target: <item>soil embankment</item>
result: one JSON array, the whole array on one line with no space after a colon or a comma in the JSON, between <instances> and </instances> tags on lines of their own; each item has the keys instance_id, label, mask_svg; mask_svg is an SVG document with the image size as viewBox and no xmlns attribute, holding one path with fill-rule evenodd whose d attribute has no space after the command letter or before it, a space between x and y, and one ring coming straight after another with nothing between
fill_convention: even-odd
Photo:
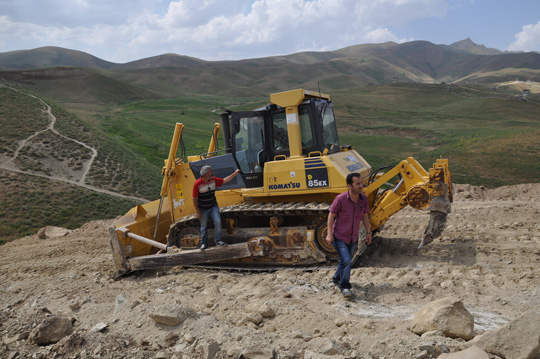
<instances>
[{"instance_id":1,"label":"soil embankment","mask_svg":"<svg viewBox=\"0 0 540 359\"><path fill-rule=\"evenodd\" d=\"M420 337L408 329L412 318L421 306L433 300L451 296L459 298L475 318L475 335L498 328L529 310L540 310L540 184L526 184L489 190L469 185L457 185L453 210L442 238L421 250L416 249L430 215L410 209L404 210L390 220L362 261L362 268L353 269L352 280L355 297L345 302L330 280L332 270L300 271L293 270L274 273L250 274L175 268L166 271L138 273L116 281L112 279L113 268L108 239L108 228L113 221L93 221L61 238L39 239L37 235L22 238L0 247L0 324L0 357L37 358L239 358L242 353L247 358L288 358L327 357L317 353L332 352L334 358L418 358L422 353L421 346L428 342L445 346L453 352L465 341L442 336ZM74 333L55 344L44 347L31 344L24 338L48 314L74 319ZM157 324L150 316L155 308L169 303L192 309L197 314L176 327ZM259 318L252 313L254 306L270 314Z\"/></svg>"}]
</instances>

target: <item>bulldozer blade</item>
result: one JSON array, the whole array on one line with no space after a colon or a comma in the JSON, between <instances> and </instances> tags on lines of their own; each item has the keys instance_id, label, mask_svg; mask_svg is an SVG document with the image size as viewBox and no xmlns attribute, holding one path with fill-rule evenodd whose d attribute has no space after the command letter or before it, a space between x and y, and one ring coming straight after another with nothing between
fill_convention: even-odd
<instances>
[{"instance_id":1,"label":"bulldozer blade","mask_svg":"<svg viewBox=\"0 0 540 359\"><path fill-rule=\"evenodd\" d=\"M447 217L447 213L439 211L430 211L430 219L427 227L424 233L424 236L422 241L418 248L419 249L428 244L432 242L433 240L441 235L446 226Z\"/></svg>"}]
</instances>

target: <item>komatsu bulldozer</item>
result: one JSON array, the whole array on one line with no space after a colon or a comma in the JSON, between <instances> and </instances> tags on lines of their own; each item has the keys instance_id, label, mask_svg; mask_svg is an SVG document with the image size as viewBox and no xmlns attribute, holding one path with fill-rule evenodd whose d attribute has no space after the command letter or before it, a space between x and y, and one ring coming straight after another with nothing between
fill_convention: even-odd
<instances>
[{"instance_id":1,"label":"komatsu bulldozer","mask_svg":"<svg viewBox=\"0 0 540 359\"><path fill-rule=\"evenodd\" d=\"M270 95L270 104L250 112L234 112L224 109L221 115L221 124L215 122L207 154L186 156L182 137L184 126L180 122L176 124L169 154L162 171L164 177L159 199L133 208L110 227L110 239L117 276L136 270L196 265L269 270L283 267L324 265L338 259L335 249L326 242L328 210L334 198L347 190L346 175L357 172L361 175L369 205L369 215L372 233L377 234L390 217L407 206L431 212L420 247L441 235L450 212L453 192L448 159L438 159L428 171L410 157L393 166L373 170L369 163L350 146L340 143L330 95L297 89ZM222 239L230 245L200 251L201 239L200 225L191 196L194 183L200 176L200 168L209 164L215 176L223 178L240 168L241 173L215 191L222 218ZM366 248L365 230L360 229L358 248L353 263ZM218 151L218 136L223 128L224 149ZM214 228L209 226L209 243L213 242Z\"/></svg>"}]
</instances>

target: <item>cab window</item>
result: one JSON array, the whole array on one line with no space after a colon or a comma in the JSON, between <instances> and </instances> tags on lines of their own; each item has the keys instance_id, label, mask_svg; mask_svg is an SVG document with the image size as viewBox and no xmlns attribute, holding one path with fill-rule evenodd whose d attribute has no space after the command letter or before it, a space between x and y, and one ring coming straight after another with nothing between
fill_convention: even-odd
<instances>
[{"instance_id":1,"label":"cab window","mask_svg":"<svg viewBox=\"0 0 540 359\"><path fill-rule=\"evenodd\" d=\"M323 139L324 147L330 150L335 148L339 148L339 143L337 131L333 110L333 108L326 105L319 106L319 112L321 120L321 130Z\"/></svg>"},{"instance_id":2,"label":"cab window","mask_svg":"<svg viewBox=\"0 0 540 359\"><path fill-rule=\"evenodd\" d=\"M288 153L289 149L289 142L286 116L284 112L280 112L272 114L272 141L274 153ZM304 149L312 148L314 145L312 122L309 109L306 107L300 107L298 110L301 141Z\"/></svg>"},{"instance_id":3,"label":"cab window","mask_svg":"<svg viewBox=\"0 0 540 359\"><path fill-rule=\"evenodd\" d=\"M264 136L263 117L244 117L240 118L239 129L235 136L236 152L236 158L243 173L251 173L262 172L262 167L259 162L260 160L259 156L264 147Z\"/></svg>"},{"instance_id":4,"label":"cab window","mask_svg":"<svg viewBox=\"0 0 540 359\"><path fill-rule=\"evenodd\" d=\"M276 151L289 150L289 144L287 124L285 114L284 112L280 112L272 115L272 127L273 149Z\"/></svg>"},{"instance_id":5,"label":"cab window","mask_svg":"<svg viewBox=\"0 0 540 359\"><path fill-rule=\"evenodd\" d=\"M301 135L302 147L307 148L313 147L314 143L312 127L312 123L309 109L306 107L299 107L299 119Z\"/></svg>"}]
</instances>

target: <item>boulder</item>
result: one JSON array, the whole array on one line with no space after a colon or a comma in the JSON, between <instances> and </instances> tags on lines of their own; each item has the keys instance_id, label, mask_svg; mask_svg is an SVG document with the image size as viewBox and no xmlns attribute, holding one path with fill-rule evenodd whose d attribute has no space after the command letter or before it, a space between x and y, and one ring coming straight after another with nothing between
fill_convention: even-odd
<instances>
[{"instance_id":1,"label":"boulder","mask_svg":"<svg viewBox=\"0 0 540 359\"><path fill-rule=\"evenodd\" d=\"M540 312L536 311L528 311L518 318L497 329L489 331L473 339L468 345L475 345L482 348L488 352L509 359L532 359L537 357L540 351Z\"/></svg>"},{"instance_id":2,"label":"boulder","mask_svg":"<svg viewBox=\"0 0 540 359\"><path fill-rule=\"evenodd\" d=\"M166 304L155 308L149 315L151 319L158 323L169 326L175 326L179 325L184 322L188 318L196 318L198 315L193 309L189 308L182 307L176 304Z\"/></svg>"},{"instance_id":3,"label":"boulder","mask_svg":"<svg viewBox=\"0 0 540 359\"><path fill-rule=\"evenodd\" d=\"M485 351L480 348L476 346L471 347L462 351L451 353L443 354L437 357L437 359L489 359L489 355Z\"/></svg>"},{"instance_id":4,"label":"boulder","mask_svg":"<svg viewBox=\"0 0 540 359\"><path fill-rule=\"evenodd\" d=\"M43 239L60 237L65 236L71 233L71 230L66 229L61 227L49 226L47 226L40 229L37 234L39 239Z\"/></svg>"},{"instance_id":5,"label":"boulder","mask_svg":"<svg viewBox=\"0 0 540 359\"><path fill-rule=\"evenodd\" d=\"M106 329L108 328L108 324L103 322L101 322L97 324L89 331L92 332L102 332Z\"/></svg>"},{"instance_id":6,"label":"boulder","mask_svg":"<svg viewBox=\"0 0 540 359\"><path fill-rule=\"evenodd\" d=\"M248 313L245 318L246 322L251 322L257 325L260 325L263 321L263 316L259 313Z\"/></svg>"},{"instance_id":7,"label":"boulder","mask_svg":"<svg viewBox=\"0 0 540 359\"><path fill-rule=\"evenodd\" d=\"M461 338L468 340L473 339L474 320L473 316L464 306L460 299L449 297L431 302L423 306L416 314L411 327L411 331L420 335L426 332L437 330L443 332L445 336L453 338Z\"/></svg>"},{"instance_id":8,"label":"boulder","mask_svg":"<svg viewBox=\"0 0 540 359\"><path fill-rule=\"evenodd\" d=\"M317 337L308 342L308 346L310 351L321 354L328 355L335 355L340 353L343 349L339 344L329 338L321 337Z\"/></svg>"},{"instance_id":9,"label":"boulder","mask_svg":"<svg viewBox=\"0 0 540 359\"><path fill-rule=\"evenodd\" d=\"M290 333L289 336L294 339L301 339L305 342L308 342L312 340L313 338L314 337L301 331L294 331Z\"/></svg>"},{"instance_id":10,"label":"boulder","mask_svg":"<svg viewBox=\"0 0 540 359\"><path fill-rule=\"evenodd\" d=\"M275 350L272 348L256 348L258 349L253 348L251 349L247 349L243 350L241 356L239 357L246 359L274 359L276 356Z\"/></svg>"},{"instance_id":11,"label":"boulder","mask_svg":"<svg viewBox=\"0 0 540 359\"><path fill-rule=\"evenodd\" d=\"M214 341L203 346L204 355L204 359L213 359L220 350L220 347L218 343Z\"/></svg>"},{"instance_id":12,"label":"boulder","mask_svg":"<svg viewBox=\"0 0 540 359\"><path fill-rule=\"evenodd\" d=\"M249 313L257 313L261 314L264 318L272 318L276 315L275 311L272 307L265 303L260 303L254 302L256 303L251 303L246 306L245 311Z\"/></svg>"},{"instance_id":13,"label":"boulder","mask_svg":"<svg viewBox=\"0 0 540 359\"><path fill-rule=\"evenodd\" d=\"M55 344L63 338L73 333L73 329L72 320L70 319L57 316L53 316L46 318L36 327L29 333L29 342L39 345L44 345Z\"/></svg>"},{"instance_id":14,"label":"boulder","mask_svg":"<svg viewBox=\"0 0 540 359\"><path fill-rule=\"evenodd\" d=\"M184 336L184 341L190 344L194 343L197 338L190 333L186 333Z\"/></svg>"}]
</instances>

